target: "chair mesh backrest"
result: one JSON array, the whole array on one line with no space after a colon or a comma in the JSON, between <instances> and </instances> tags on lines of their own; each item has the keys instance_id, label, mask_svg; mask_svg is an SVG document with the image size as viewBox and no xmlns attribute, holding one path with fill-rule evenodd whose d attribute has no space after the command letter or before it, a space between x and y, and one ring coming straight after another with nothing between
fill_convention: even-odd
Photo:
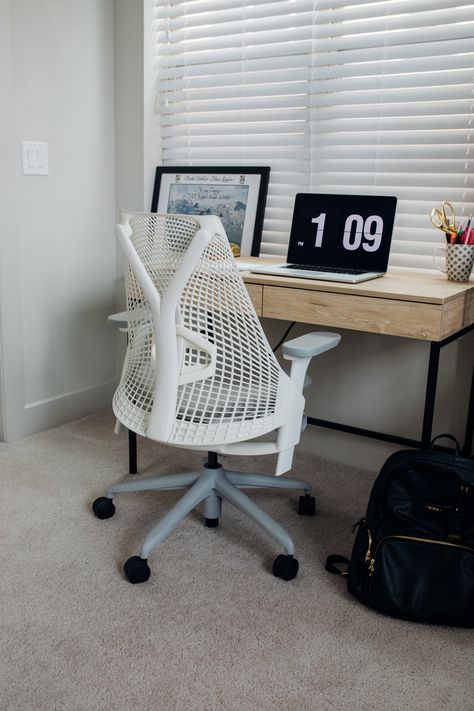
<instances>
[{"instance_id":1,"label":"chair mesh backrest","mask_svg":"<svg viewBox=\"0 0 474 711\"><path fill-rule=\"evenodd\" d=\"M252 438L279 427L286 419L286 403L294 394L294 385L282 370L269 346L236 265L227 239L224 234L214 234L195 266L180 296L177 306L182 325L205 339L217 349L213 375L178 385L175 402L155 403L164 412L169 406L173 408L173 428L168 441L175 444L207 446ZM155 379L161 375L155 363L151 312L138 280L129 266L126 276L127 309L134 314L129 322L128 347L121 381L114 398L114 411L121 422L134 431L146 436L149 417L153 406ZM131 218L132 243L160 295L164 295L199 225L194 219L184 216L157 215L136 215ZM209 353L185 340L182 360L176 366L181 374L210 363ZM175 331L166 338L177 338Z\"/></svg>"}]
</instances>

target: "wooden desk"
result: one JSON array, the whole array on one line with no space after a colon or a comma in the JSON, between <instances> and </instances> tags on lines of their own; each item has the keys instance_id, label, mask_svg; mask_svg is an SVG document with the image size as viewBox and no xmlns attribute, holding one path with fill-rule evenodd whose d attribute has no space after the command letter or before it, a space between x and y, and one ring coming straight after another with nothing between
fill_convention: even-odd
<instances>
[{"instance_id":1,"label":"wooden desk","mask_svg":"<svg viewBox=\"0 0 474 711\"><path fill-rule=\"evenodd\" d=\"M450 282L440 273L414 269L392 268L386 276L358 284L347 284L241 272L258 316L323 326L430 341L430 352L421 440L413 440L314 418L307 419L314 424L410 446L425 446L431 441L440 349L471 330L474 323L474 278L467 283ZM463 451L468 457L471 452L474 420L474 375L472 381ZM246 256L241 260L247 263L258 259ZM265 258L265 263L278 260Z\"/></svg>"},{"instance_id":2,"label":"wooden desk","mask_svg":"<svg viewBox=\"0 0 474 711\"><path fill-rule=\"evenodd\" d=\"M392 268L386 276L356 285L241 272L258 316L334 328L341 328L363 332L405 337L430 342L430 348L421 439L416 440L316 418L308 417L308 423L411 447L426 446L431 440L440 352L441 348L471 330L474 322L474 278L467 283L450 282L440 273L423 270ZM474 373L472 378L463 450L464 457L471 455L474 424ZM129 473L137 473L136 434L129 431ZM249 263L260 258L243 257L242 261ZM281 261L266 258L264 262Z\"/></svg>"}]
</instances>

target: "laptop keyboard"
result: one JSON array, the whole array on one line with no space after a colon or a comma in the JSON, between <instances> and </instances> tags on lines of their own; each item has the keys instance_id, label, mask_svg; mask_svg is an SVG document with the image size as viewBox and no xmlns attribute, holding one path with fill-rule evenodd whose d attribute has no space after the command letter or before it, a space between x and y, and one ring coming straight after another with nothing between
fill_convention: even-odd
<instances>
[{"instance_id":1,"label":"laptop keyboard","mask_svg":"<svg viewBox=\"0 0 474 711\"><path fill-rule=\"evenodd\" d=\"M347 269L326 267L314 266L303 265L297 264L287 264L285 268L291 269L295 269L318 272L323 272L341 274L346 274L357 275L366 273L367 270L355 269Z\"/></svg>"}]
</instances>

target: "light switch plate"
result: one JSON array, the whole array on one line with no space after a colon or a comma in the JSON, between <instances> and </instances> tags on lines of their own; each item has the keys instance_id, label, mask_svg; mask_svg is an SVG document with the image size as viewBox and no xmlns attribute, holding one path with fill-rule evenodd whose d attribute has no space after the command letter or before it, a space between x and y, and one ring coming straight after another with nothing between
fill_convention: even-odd
<instances>
[{"instance_id":1,"label":"light switch plate","mask_svg":"<svg viewBox=\"0 0 474 711\"><path fill-rule=\"evenodd\" d=\"M48 144L45 142L22 141L22 157L23 175L48 175Z\"/></svg>"}]
</instances>

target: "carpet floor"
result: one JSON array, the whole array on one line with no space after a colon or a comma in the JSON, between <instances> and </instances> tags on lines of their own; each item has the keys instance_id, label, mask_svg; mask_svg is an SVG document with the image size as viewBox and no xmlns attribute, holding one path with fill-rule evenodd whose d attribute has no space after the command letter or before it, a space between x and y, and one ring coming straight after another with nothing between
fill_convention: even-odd
<instances>
[{"instance_id":1,"label":"carpet floor","mask_svg":"<svg viewBox=\"0 0 474 711\"><path fill-rule=\"evenodd\" d=\"M344 580L326 573L323 562L329 553L349 554L352 545L351 524L363 516L375 474L297 453L292 474L314 484L318 513L313 519L296 515L297 492L254 491L251 497L284 526L293 538L301 568L297 578L288 584L270 574L272 561L283 550L238 510L225 504L219 528L207 529L196 509L148 559L153 574L147 584L131 585L123 578L122 565L127 558L138 553L144 534L178 497L179 492L121 494L114 498L118 513L104 522L93 517L89 504L113 482L127 478L127 434L113 435L113 414L103 412L9 444L0 444L1 608L0 709L7 711L129 711L272 711L471 711L474 707L473 631L420 625L386 618L362 606L347 593ZM196 469L203 460L202 454L173 449L139 439L139 477ZM272 473L273 457L251 458L222 457L223 465L238 470Z\"/></svg>"}]
</instances>

